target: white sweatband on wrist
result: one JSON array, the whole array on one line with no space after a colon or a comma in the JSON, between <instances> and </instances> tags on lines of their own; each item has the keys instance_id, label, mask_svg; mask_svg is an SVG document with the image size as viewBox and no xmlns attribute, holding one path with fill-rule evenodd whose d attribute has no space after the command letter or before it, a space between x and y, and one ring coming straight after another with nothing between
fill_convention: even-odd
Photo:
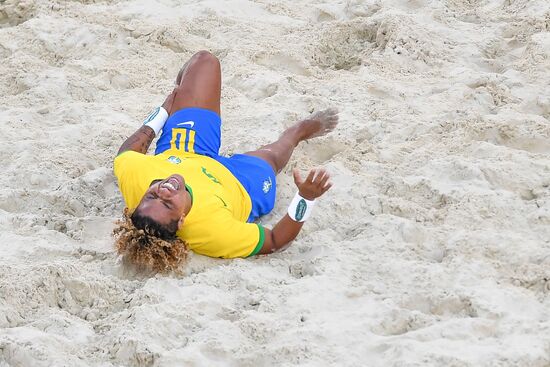
<instances>
[{"instance_id":1,"label":"white sweatband on wrist","mask_svg":"<svg viewBox=\"0 0 550 367\"><path fill-rule=\"evenodd\" d=\"M143 125L148 126L153 129L156 135L158 135L160 131L163 127L165 123L169 116L168 112L162 107L157 107L148 116L143 123Z\"/></svg>"},{"instance_id":2,"label":"white sweatband on wrist","mask_svg":"<svg viewBox=\"0 0 550 367\"><path fill-rule=\"evenodd\" d=\"M315 201L313 200L308 200L300 196L298 191L294 197L288 209L288 214L291 219L297 222L303 222L308 219L311 214Z\"/></svg>"}]
</instances>

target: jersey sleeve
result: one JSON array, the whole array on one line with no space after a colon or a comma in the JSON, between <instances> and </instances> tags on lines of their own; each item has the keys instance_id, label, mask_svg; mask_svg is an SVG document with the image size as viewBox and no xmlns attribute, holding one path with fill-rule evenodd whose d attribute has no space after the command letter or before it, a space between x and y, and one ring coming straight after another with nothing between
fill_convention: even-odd
<instances>
[{"instance_id":1,"label":"jersey sleeve","mask_svg":"<svg viewBox=\"0 0 550 367\"><path fill-rule=\"evenodd\" d=\"M113 164L113 170L115 175L119 181L124 178L124 173L128 171L126 168L134 162L132 162L136 157L136 156L141 154L134 151L129 150L121 153L115 157Z\"/></svg>"},{"instance_id":2,"label":"jersey sleeve","mask_svg":"<svg viewBox=\"0 0 550 367\"><path fill-rule=\"evenodd\" d=\"M228 213L220 212L215 215L212 215L209 221L209 229L203 228L204 232L201 234L209 233L208 238L203 237L204 241L194 248L191 249L196 252L210 257L229 258L242 258L256 255L261 249L264 243L264 228L260 224L240 222Z\"/></svg>"},{"instance_id":3,"label":"jersey sleeve","mask_svg":"<svg viewBox=\"0 0 550 367\"><path fill-rule=\"evenodd\" d=\"M125 151L116 157L113 164L113 170L118 182L119 187L127 207L132 208L136 207L141 199L143 193L146 188L141 187L140 182L140 176L143 172L146 166L145 155L134 151Z\"/></svg>"}]
</instances>

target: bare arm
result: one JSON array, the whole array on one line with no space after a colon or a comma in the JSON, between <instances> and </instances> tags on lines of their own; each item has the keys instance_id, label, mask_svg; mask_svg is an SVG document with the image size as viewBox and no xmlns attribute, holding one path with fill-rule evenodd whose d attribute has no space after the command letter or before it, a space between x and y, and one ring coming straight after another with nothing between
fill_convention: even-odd
<instances>
[{"instance_id":1,"label":"bare arm","mask_svg":"<svg viewBox=\"0 0 550 367\"><path fill-rule=\"evenodd\" d=\"M120 147L118 151L117 155L129 150L144 154L146 153L151 143L155 137L155 133L152 128L146 126L142 126L128 138L125 141ZM162 106L170 115L171 111L172 104L175 98L176 90L174 90L165 100Z\"/></svg>"},{"instance_id":2,"label":"bare arm","mask_svg":"<svg viewBox=\"0 0 550 367\"><path fill-rule=\"evenodd\" d=\"M155 137L155 133L152 128L146 126L142 126L125 141L121 146L118 151L117 155L129 150L135 151L144 154L146 153L151 143Z\"/></svg>"},{"instance_id":3,"label":"bare arm","mask_svg":"<svg viewBox=\"0 0 550 367\"><path fill-rule=\"evenodd\" d=\"M291 241L295 239L303 226L303 222L297 222L290 218L289 214L285 214L285 216L270 230L266 228L264 230L265 238L263 246L258 254L268 254L285 248ZM294 179L297 186L302 197L308 200L314 200L324 194L333 185L328 182L330 175L323 169L318 170L312 169L306 180L302 180L297 170L294 170Z\"/></svg>"}]
</instances>

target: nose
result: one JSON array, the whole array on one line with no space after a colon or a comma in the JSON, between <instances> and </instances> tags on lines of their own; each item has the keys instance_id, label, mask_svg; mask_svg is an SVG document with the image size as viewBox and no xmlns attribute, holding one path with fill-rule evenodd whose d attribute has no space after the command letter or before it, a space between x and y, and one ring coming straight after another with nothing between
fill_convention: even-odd
<instances>
[{"instance_id":1,"label":"nose","mask_svg":"<svg viewBox=\"0 0 550 367\"><path fill-rule=\"evenodd\" d=\"M159 184L159 188L157 192L158 196L162 199L166 199L170 197L171 195L171 193L169 189L167 188L161 187Z\"/></svg>"}]
</instances>

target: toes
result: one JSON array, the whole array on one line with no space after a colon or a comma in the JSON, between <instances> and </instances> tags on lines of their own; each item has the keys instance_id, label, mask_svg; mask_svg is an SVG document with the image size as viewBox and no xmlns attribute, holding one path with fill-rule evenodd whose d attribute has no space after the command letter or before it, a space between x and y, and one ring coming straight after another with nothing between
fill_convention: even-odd
<instances>
[{"instance_id":1,"label":"toes","mask_svg":"<svg viewBox=\"0 0 550 367\"><path fill-rule=\"evenodd\" d=\"M338 117L338 109L336 108L330 108L323 111L322 111L325 116L329 119L336 118Z\"/></svg>"},{"instance_id":2,"label":"toes","mask_svg":"<svg viewBox=\"0 0 550 367\"><path fill-rule=\"evenodd\" d=\"M316 111L318 112L314 112L311 116L310 119L315 120L321 120L323 117L323 111Z\"/></svg>"},{"instance_id":3,"label":"toes","mask_svg":"<svg viewBox=\"0 0 550 367\"><path fill-rule=\"evenodd\" d=\"M338 109L334 107L332 107L328 109L327 108L326 112L331 115L337 115L338 113Z\"/></svg>"},{"instance_id":4,"label":"toes","mask_svg":"<svg viewBox=\"0 0 550 367\"><path fill-rule=\"evenodd\" d=\"M317 120L326 123L337 122L338 120L338 116L337 112L335 113L331 113L330 110L325 110L323 111L317 112L311 115L310 119Z\"/></svg>"},{"instance_id":5,"label":"toes","mask_svg":"<svg viewBox=\"0 0 550 367\"><path fill-rule=\"evenodd\" d=\"M327 121L327 124L326 125L332 128L336 127L338 123L338 119L334 119L336 120L331 120Z\"/></svg>"},{"instance_id":6,"label":"toes","mask_svg":"<svg viewBox=\"0 0 550 367\"><path fill-rule=\"evenodd\" d=\"M338 116L338 109L333 107L320 111L314 112L311 116L312 119L321 119L328 120L336 118L337 120Z\"/></svg>"}]
</instances>

